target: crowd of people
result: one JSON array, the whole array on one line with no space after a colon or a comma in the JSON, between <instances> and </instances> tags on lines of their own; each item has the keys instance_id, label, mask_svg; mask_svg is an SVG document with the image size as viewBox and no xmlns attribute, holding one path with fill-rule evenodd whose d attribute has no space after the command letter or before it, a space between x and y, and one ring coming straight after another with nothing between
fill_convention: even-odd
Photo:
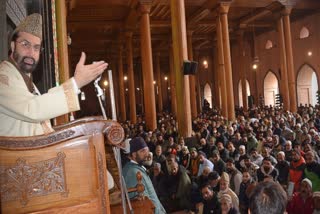
<instances>
[{"instance_id":1,"label":"crowd of people","mask_svg":"<svg viewBox=\"0 0 320 214\"><path fill-rule=\"evenodd\" d=\"M175 119L168 114L164 113L158 116L158 130L146 130L143 118L138 118L137 124L124 123L123 125L127 138L139 138L144 140L149 151L144 160L140 163L147 172L156 194L164 209L169 213L181 210L206 213L274 213L282 213L286 211L290 214L306 213L311 214L320 212L320 179L320 107L300 106L297 113L294 113L270 106L262 108L255 108L245 111L241 108L236 108L236 121L230 122L222 116L217 108L210 109L206 108L192 123L193 132L192 137L186 138L179 136ZM251 199L255 192L268 190L260 199ZM277 185L280 192L269 191L268 186ZM266 184L257 190L259 185L265 183ZM275 202L276 198L280 199Z\"/></svg>"}]
</instances>

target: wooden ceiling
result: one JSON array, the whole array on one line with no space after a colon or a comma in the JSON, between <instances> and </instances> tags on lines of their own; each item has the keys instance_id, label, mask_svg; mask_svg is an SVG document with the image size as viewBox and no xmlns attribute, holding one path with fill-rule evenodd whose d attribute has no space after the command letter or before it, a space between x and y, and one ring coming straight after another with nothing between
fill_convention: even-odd
<instances>
[{"instance_id":1,"label":"wooden ceiling","mask_svg":"<svg viewBox=\"0 0 320 214\"><path fill-rule=\"evenodd\" d=\"M70 49L71 61L75 63L78 59L80 51L85 51L91 56L95 58L103 58L116 56L120 44L124 44L124 35L126 31L133 31L133 37L134 57L140 56L140 46L139 25L140 13L138 9L139 5L139 0L67 0L67 30L73 40ZM230 39L234 38L239 30L250 32L254 30L257 34L275 29L275 19L279 14L281 9L285 6L293 6L291 20L295 20L307 15L320 12L320 0L233 0L228 14L230 31ZM186 16L187 29L193 31L193 45L194 49L212 49L215 37L215 23L216 12L219 2L224 2L221 0L185 0ZM153 0L150 15L151 34L153 51L162 52L167 56L171 39L171 23L170 0Z\"/></svg>"}]
</instances>

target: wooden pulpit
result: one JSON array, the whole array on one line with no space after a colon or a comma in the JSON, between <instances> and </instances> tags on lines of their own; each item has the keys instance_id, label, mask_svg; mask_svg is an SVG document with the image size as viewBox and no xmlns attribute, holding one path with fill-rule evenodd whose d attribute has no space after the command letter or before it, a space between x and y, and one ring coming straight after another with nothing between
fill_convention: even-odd
<instances>
[{"instance_id":1,"label":"wooden pulpit","mask_svg":"<svg viewBox=\"0 0 320 214\"><path fill-rule=\"evenodd\" d=\"M110 206L106 170L106 164L105 143L112 145L116 145L122 142L124 137L124 132L122 127L117 122L106 120L99 118L87 118L74 121L63 126L55 127L55 132L45 135L30 137L0 137L0 168L1 212L6 214L33 213L111 213Z\"/></svg>"}]
</instances>

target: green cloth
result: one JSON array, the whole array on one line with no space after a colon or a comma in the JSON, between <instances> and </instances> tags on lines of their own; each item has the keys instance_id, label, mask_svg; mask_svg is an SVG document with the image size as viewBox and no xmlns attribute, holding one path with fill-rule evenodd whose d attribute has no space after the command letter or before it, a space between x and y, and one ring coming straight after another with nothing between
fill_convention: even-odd
<instances>
[{"instance_id":1,"label":"green cloth","mask_svg":"<svg viewBox=\"0 0 320 214\"><path fill-rule=\"evenodd\" d=\"M157 196L150 178L147 174L144 168L135 163L131 161L127 163L126 163L124 167L123 168L123 174L127 188L135 187L137 185L137 181L136 176L137 172L140 171L142 175L142 184L143 184L145 188L144 195L148 197L153 203L155 207L155 214L165 214L166 212L160 201ZM129 193L129 197L132 198L138 195L137 194L136 192L132 192L134 193Z\"/></svg>"}]
</instances>

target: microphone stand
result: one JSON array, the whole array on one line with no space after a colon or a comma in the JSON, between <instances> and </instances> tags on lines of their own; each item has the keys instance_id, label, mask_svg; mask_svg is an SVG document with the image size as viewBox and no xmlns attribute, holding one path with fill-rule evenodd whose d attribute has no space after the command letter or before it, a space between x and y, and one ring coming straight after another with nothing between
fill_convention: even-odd
<instances>
[{"instance_id":1,"label":"microphone stand","mask_svg":"<svg viewBox=\"0 0 320 214\"><path fill-rule=\"evenodd\" d=\"M104 119L108 119L107 118L104 106L103 105L102 101L105 101L104 93L102 89L101 88L98 83L101 79L101 74L94 82L94 84L97 94L98 99L100 106L103 116Z\"/></svg>"},{"instance_id":2,"label":"microphone stand","mask_svg":"<svg viewBox=\"0 0 320 214\"><path fill-rule=\"evenodd\" d=\"M134 212L132 208L130 198L129 198L127 189L122 172L122 168L121 159L120 149L117 147L113 147L113 150L116 162L118 167L121 192L122 206L123 210L123 214L127 214L126 203L126 198L129 207L130 213L133 214ZM106 102L105 101L104 93L98 83L101 79L101 75L94 81L94 85L96 89L97 95L102 113L104 119L107 119L105 109L102 103L102 101ZM112 70L108 70L108 76L110 84L110 95L111 99L112 115L112 120L116 121L116 114L115 101L113 83L112 74Z\"/></svg>"}]
</instances>

